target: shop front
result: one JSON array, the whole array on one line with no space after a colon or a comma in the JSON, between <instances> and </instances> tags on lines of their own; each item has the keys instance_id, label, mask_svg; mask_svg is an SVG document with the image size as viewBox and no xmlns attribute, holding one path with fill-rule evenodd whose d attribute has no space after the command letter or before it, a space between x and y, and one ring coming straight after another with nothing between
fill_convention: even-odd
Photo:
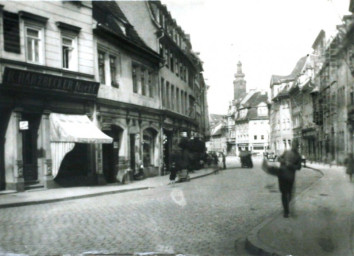
<instances>
[{"instance_id":1,"label":"shop front","mask_svg":"<svg viewBox=\"0 0 354 256\"><path fill-rule=\"evenodd\" d=\"M312 161L316 161L320 160L318 152L319 152L318 143L318 137L317 132L315 128L307 128L302 130L301 152L308 160Z\"/></svg>"},{"instance_id":2,"label":"shop front","mask_svg":"<svg viewBox=\"0 0 354 256\"><path fill-rule=\"evenodd\" d=\"M0 173L1 189L21 191L25 189L40 187L50 188L60 185L57 181L65 177L74 186L73 180L79 180L78 176L90 176L95 180L100 172L100 154L99 150L101 143L111 143L113 139L101 133L89 117L93 116L94 102L97 95L99 84L92 81L75 79L63 76L59 76L5 67L2 84L0 86L0 110L1 114L0 123L1 128L0 137Z\"/></svg>"}]
</instances>

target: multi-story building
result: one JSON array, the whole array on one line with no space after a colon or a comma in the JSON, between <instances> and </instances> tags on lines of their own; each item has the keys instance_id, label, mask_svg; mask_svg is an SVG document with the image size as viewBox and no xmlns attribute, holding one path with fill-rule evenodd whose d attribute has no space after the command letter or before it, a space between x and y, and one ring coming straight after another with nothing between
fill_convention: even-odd
<instances>
[{"instance_id":1,"label":"multi-story building","mask_svg":"<svg viewBox=\"0 0 354 256\"><path fill-rule=\"evenodd\" d=\"M269 125L268 102L268 98L267 93L254 90L250 90L242 100L236 105L237 109L235 115L236 146L236 155L241 151L247 150L256 153L262 153L268 148L269 144Z\"/></svg>"},{"instance_id":2,"label":"multi-story building","mask_svg":"<svg viewBox=\"0 0 354 256\"><path fill-rule=\"evenodd\" d=\"M271 101L270 110L270 148L275 151L277 155L281 154L284 150L289 149L294 136L292 115L291 104L290 92L291 88L295 85L297 77L303 69L306 62L307 57L305 56L300 59L297 63L291 74L286 76L272 75L270 85L271 92L270 97ZM300 104L298 103L299 99L297 99L296 110L293 111L297 116L300 115ZM300 123L296 125L296 129L300 128ZM295 117L294 121L298 120Z\"/></svg>"},{"instance_id":3,"label":"multi-story building","mask_svg":"<svg viewBox=\"0 0 354 256\"><path fill-rule=\"evenodd\" d=\"M329 162L343 163L348 152L353 152L353 136L351 122L352 124L352 108L354 100L352 100L353 90L353 33L354 15L343 16L343 24L337 26L338 32L334 37L330 38L327 42L323 56L323 63L319 71L316 75L316 80L318 88L318 107L315 111L316 117L316 122L319 126L319 131L318 136L320 141L319 146L319 152L322 161Z\"/></svg>"},{"instance_id":4,"label":"multi-story building","mask_svg":"<svg viewBox=\"0 0 354 256\"><path fill-rule=\"evenodd\" d=\"M343 16L343 24L337 26L338 33L326 40L326 34L321 30L312 46L313 52L305 58L300 59L292 74L287 77L272 77L271 85L273 102L271 108L271 139L275 149L283 140L284 144L282 150L287 148L286 140L295 137L301 139L301 152L307 159L331 163L343 164L348 152L353 152L353 116L354 94L353 84L354 66L353 62L354 56L353 52L354 32L354 15ZM285 136L281 126L284 122L284 114L287 118L291 116L292 129L286 134L289 138ZM281 116L282 103L289 103L291 109ZM353 0L348 10L353 11Z\"/></svg>"},{"instance_id":5,"label":"multi-story building","mask_svg":"<svg viewBox=\"0 0 354 256\"><path fill-rule=\"evenodd\" d=\"M111 143L112 139L101 132L94 123L94 115L95 101L100 86L95 80L95 66L93 50L92 11L91 2L74 1L22 2L8 1L1 4L0 19L0 75L1 79L0 90L0 177L1 189L13 189L19 191L34 185L38 186L51 187L55 185L54 179L61 175L68 175L74 178L79 175L89 180L94 181L100 171L96 166L95 153L98 145L102 143ZM63 170L59 176L59 167Z\"/></svg>"},{"instance_id":6,"label":"multi-story building","mask_svg":"<svg viewBox=\"0 0 354 256\"><path fill-rule=\"evenodd\" d=\"M210 128L211 130L210 139L207 143L207 150L209 151L218 152L222 152L226 155L227 135L228 131L226 123L227 119L228 118L224 115L220 115L212 114L210 116Z\"/></svg>"},{"instance_id":7,"label":"multi-story building","mask_svg":"<svg viewBox=\"0 0 354 256\"><path fill-rule=\"evenodd\" d=\"M119 1L119 5L129 21L135 28L147 46L159 53L164 62L159 71L159 92L161 97L162 111L162 116L160 122L160 128L164 143L164 170L168 170L170 161L169 155L173 147L177 145L177 141L183 133L190 137L196 136L200 137L204 137L208 127L208 115L206 105L206 85L202 73L202 63L197 53L193 52L189 35L185 34L181 27L177 24L166 7L159 1Z\"/></svg>"},{"instance_id":8,"label":"multi-story building","mask_svg":"<svg viewBox=\"0 0 354 256\"><path fill-rule=\"evenodd\" d=\"M206 92L201 59L192 51L189 38L175 22L164 5L159 2L90 2L81 1L19 2L7 1L0 6L0 78L0 189L22 190L33 185L49 188L65 182L70 185L123 181L129 171L143 168L146 175L162 174L164 162L168 167L169 152L181 133L202 137L206 136L208 127Z\"/></svg>"},{"instance_id":9,"label":"multi-story building","mask_svg":"<svg viewBox=\"0 0 354 256\"><path fill-rule=\"evenodd\" d=\"M96 112L98 122L102 130L113 139L113 144L102 145L102 155L97 159L102 159L101 163L105 180L109 182L122 181L129 169L132 177L143 165L146 176L158 175L161 164L162 145L161 126L160 121L162 117L161 110L161 103L158 84L158 75L160 64L162 60L159 55L145 44L115 1L93 1L94 30L95 75L100 84L100 89L98 93Z\"/></svg>"}]
</instances>

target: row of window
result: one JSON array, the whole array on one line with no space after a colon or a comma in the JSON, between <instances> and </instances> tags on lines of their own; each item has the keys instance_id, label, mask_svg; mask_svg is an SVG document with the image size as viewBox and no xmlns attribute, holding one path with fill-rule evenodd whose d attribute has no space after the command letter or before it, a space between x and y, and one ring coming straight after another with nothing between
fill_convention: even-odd
<instances>
[{"instance_id":1,"label":"row of window","mask_svg":"<svg viewBox=\"0 0 354 256\"><path fill-rule=\"evenodd\" d=\"M178 88L179 87L175 86L168 81L167 80L166 82L164 78L161 78L161 83L162 103L163 107L167 108L182 114L190 116L194 105L194 101L192 97L188 96L187 92Z\"/></svg>"},{"instance_id":2,"label":"row of window","mask_svg":"<svg viewBox=\"0 0 354 256\"><path fill-rule=\"evenodd\" d=\"M45 60L45 44L44 46L45 36L44 31L47 19L42 17L41 21L34 21L30 19L24 19L24 36L26 61L30 63L39 64L44 64ZM77 71L78 69L78 49L77 51L78 43L78 33L80 29L71 25L66 25L66 29L62 29L63 22L57 22L58 27L61 29L61 56L62 68ZM21 54L20 41L20 20L18 14L4 11L3 16L4 42L4 50L6 51ZM74 31L70 30L70 27L74 27ZM27 16L37 16L32 14ZM22 16L26 17L26 15Z\"/></svg>"},{"instance_id":3,"label":"row of window","mask_svg":"<svg viewBox=\"0 0 354 256\"><path fill-rule=\"evenodd\" d=\"M241 138L247 138L250 136L247 134L243 135L239 135L236 137ZM264 140L266 138L264 137L266 136L262 135L260 137L261 140ZM259 138L258 135L254 135L254 140L258 140L256 139Z\"/></svg>"},{"instance_id":4,"label":"row of window","mask_svg":"<svg viewBox=\"0 0 354 256\"><path fill-rule=\"evenodd\" d=\"M165 66L171 70L171 72L175 73L177 77L178 77L185 82L187 82L188 81L189 73L187 68L171 51L160 44L160 55L165 61Z\"/></svg>"},{"instance_id":5,"label":"row of window","mask_svg":"<svg viewBox=\"0 0 354 256\"><path fill-rule=\"evenodd\" d=\"M153 14L156 22L164 29L172 40L180 47L182 47L184 43L184 35L177 29L175 24L172 22L171 18L167 16L161 11L157 5L152 2L152 6L151 4Z\"/></svg>"},{"instance_id":6,"label":"row of window","mask_svg":"<svg viewBox=\"0 0 354 256\"><path fill-rule=\"evenodd\" d=\"M121 70L120 59L117 55L99 50L98 53L98 62L99 80L101 84L111 85L112 87L119 88L119 83L118 81Z\"/></svg>"},{"instance_id":7,"label":"row of window","mask_svg":"<svg viewBox=\"0 0 354 256\"><path fill-rule=\"evenodd\" d=\"M153 72L152 70L144 66L139 64L133 63L132 68L132 72L133 92L136 93L150 97L154 97L155 93L154 79Z\"/></svg>"}]
</instances>

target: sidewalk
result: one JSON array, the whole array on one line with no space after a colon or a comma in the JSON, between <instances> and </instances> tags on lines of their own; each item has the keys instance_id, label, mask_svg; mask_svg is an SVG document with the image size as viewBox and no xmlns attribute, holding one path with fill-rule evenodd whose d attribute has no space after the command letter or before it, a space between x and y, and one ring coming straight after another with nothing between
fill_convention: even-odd
<instances>
[{"instance_id":1,"label":"sidewalk","mask_svg":"<svg viewBox=\"0 0 354 256\"><path fill-rule=\"evenodd\" d=\"M344 167L319 164L306 164L310 168L320 170L324 176L314 184L296 197L292 205L292 210L293 214L288 218L283 218L281 211L274 216L266 220L254 229L249 235L246 242L246 248L251 252L258 255L290 255L294 256L321 255L330 255L343 256L354 255L354 182L350 183L348 175L346 175Z\"/></svg>"},{"instance_id":2,"label":"sidewalk","mask_svg":"<svg viewBox=\"0 0 354 256\"><path fill-rule=\"evenodd\" d=\"M4 208L28 205L55 202L59 201L83 198L96 196L140 190L150 189L167 185L169 182L169 175L161 176L148 178L140 181L135 181L129 184L123 185L114 184L99 186L76 187L36 190L29 190L24 192L10 193L6 193L0 194L0 209ZM215 168L205 168L207 169L202 169L190 174L191 179L195 179L215 173Z\"/></svg>"}]
</instances>

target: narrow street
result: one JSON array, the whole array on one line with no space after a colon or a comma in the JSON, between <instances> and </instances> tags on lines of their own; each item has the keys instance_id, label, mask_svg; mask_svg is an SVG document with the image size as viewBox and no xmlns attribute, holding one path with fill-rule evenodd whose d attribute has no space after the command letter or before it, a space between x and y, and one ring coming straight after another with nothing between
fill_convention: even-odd
<instances>
[{"instance_id":1,"label":"narrow street","mask_svg":"<svg viewBox=\"0 0 354 256\"><path fill-rule=\"evenodd\" d=\"M180 253L188 255L244 255L243 242L250 230L271 214L277 214L280 210L280 200L275 178L267 175L259 168L261 160L255 160L256 166L252 169L240 169L236 159L228 159L228 165L233 167L214 175L183 183L142 191L94 197L85 199L46 204L3 209L0 213L0 254L5 252L38 255L94 252L107 253L126 253L156 251ZM308 169L303 169L298 173L296 185L297 192L301 191L320 177L318 173Z\"/></svg>"}]
</instances>

